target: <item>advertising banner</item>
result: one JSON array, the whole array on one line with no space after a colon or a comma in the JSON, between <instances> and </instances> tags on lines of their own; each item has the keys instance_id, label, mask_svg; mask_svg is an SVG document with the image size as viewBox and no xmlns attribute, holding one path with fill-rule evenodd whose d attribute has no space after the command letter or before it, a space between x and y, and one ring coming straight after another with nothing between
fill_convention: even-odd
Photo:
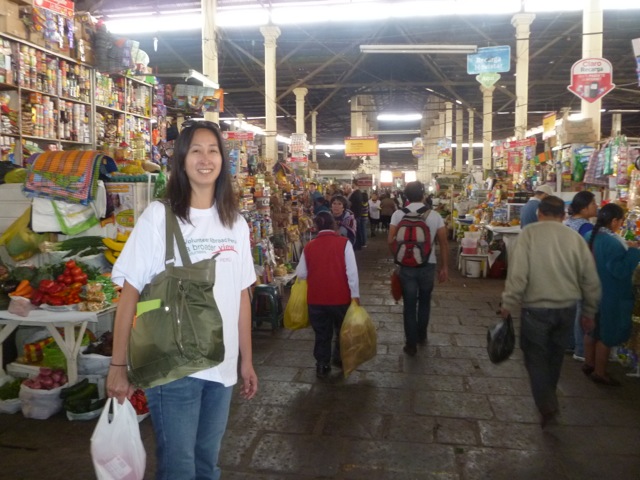
<instances>
[{"instance_id":1,"label":"advertising banner","mask_svg":"<svg viewBox=\"0 0 640 480\"><path fill-rule=\"evenodd\" d=\"M379 154L378 141L378 136L366 136L364 137L345 137L345 156L376 156Z\"/></svg>"},{"instance_id":2,"label":"advertising banner","mask_svg":"<svg viewBox=\"0 0 640 480\"><path fill-rule=\"evenodd\" d=\"M510 69L510 46L497 46L491 47L479 48L477 53L467 55L467 73L472 74L493 73L508 72Z\"/></svg>"},{"instance_id":3,"label":"advertising banner","mask_svg":"<svg viewBox=\"0 0 640 480\"><path fill-rule=\"evenodd\" d=\"M74 16L74 9L75 3L70 0L34 0L33 3L35 7L46 9L58 14L62 15L66 17L73 18Z\"/></svg>"},{"instance_id":4,"label":"advertising banner","mask_svg":"<svg viewBox=\"0 0 640 480\"><path fill-rule=\"evenodd\" d=\"M566 88L576 95L587 102L592 103L598 100L615 88L615 84L612 83L612 65L608 60L601 58L585 58L573 64L571 71L571 84Z\"/></svg>"}]
</instances>

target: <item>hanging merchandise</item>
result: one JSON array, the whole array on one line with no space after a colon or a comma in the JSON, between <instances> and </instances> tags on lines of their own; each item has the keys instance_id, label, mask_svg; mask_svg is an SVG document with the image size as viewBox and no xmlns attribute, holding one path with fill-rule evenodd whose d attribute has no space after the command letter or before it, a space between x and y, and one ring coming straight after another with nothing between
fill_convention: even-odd
<instances>
[{"instance_id":1,"label":"hanging merchandise","mask_svg":"<svg viewBox=\"0 0 640 480\"><path fill-rule=\"evenodd\" d=\"M589 160L596 148L585 146L579 145L573 152L573 156L572 179L575 182L582 182L584 179Z\"/></svg>"}]
</instances>

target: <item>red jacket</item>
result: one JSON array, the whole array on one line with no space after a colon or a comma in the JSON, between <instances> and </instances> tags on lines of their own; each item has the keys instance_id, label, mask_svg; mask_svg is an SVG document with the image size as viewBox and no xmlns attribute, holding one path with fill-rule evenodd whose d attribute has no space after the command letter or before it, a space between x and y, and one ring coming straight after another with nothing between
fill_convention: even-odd
<instances>
[{"instance_id":1,"label":"red jacket","mask_svg":"<svg viewBox=\"0 0 640 480\"><path fill-rule=\"evenodd\" d=\"M348 305L351 301L351 294L346 271L345 250L347 239L334 232L323 231L305 246L304 253L308 273L307 278L308 291L307 296L307 304L312 305Z\"/></svg>"}]
</instances>

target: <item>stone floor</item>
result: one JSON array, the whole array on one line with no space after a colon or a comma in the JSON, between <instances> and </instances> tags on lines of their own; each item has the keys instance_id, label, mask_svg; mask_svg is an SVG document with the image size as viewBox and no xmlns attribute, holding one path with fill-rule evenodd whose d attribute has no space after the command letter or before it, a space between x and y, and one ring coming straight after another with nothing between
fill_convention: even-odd
<instances>
[{"instance_id":1,"label":"stone floor","mask_svg":"<svg viewBox=\"0 0 640 480\"><path fill-rule=\"evenodd\" d=\"M435 287L428 343L413 359L403 354L402 305L396 305L389 294L389 276L393 267L381 236L369 240L369 247L357 253L363 304L372 317L378 331L378 355L345 379L335 369L327 381L316 380L312 353L313 335L311 330L271 332L265 323L254 334L254 359L260 382L259 396L248 402L235 395L221 457L224 480L327 479L407 480L542 479L577 480L590 478L628 480L640 478L640 379L627 377L621 365L611 363L612 373L624 383L620 388L597 386L583 376L579 364L567 355L559 387L561 412L557 423L541 430L519 349L499 367L490 363L485 350L486 327L494 323L503 280L462 278L454 267L449 282ZM94 479L89 452L89 441L95 422L70 422L61 414L44 421L28 420L18 414L0 416L0 479L17 480ZM148 455L147 479L154 478L153 438L151 420L142 421L141 428Z\"/></svg>"}]
</instances>

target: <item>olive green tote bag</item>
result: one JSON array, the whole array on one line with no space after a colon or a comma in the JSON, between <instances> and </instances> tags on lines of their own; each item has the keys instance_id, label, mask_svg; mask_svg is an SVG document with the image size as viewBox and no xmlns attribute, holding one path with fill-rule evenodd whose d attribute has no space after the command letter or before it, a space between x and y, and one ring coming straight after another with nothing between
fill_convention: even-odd
<instances>
[{"instance_id":1,"label":"olive green tote bag","mask_svg":"<svg viewBox=\"0 0 640 480\"><path fill-rule=\"evenodd\" d=\"M128 348L128 377L132 384L144 388L165 384L219 364L224 358L223 328L221 316L214 298L213 289L215 282L215 257L192 264L177 220L169 206L165 203L166 217L166 240L165 269L143 288L137 307L137 313L132 326ZM175 266L174 237L178 248L184 266Z\"/></svg>"}]
</instances>

